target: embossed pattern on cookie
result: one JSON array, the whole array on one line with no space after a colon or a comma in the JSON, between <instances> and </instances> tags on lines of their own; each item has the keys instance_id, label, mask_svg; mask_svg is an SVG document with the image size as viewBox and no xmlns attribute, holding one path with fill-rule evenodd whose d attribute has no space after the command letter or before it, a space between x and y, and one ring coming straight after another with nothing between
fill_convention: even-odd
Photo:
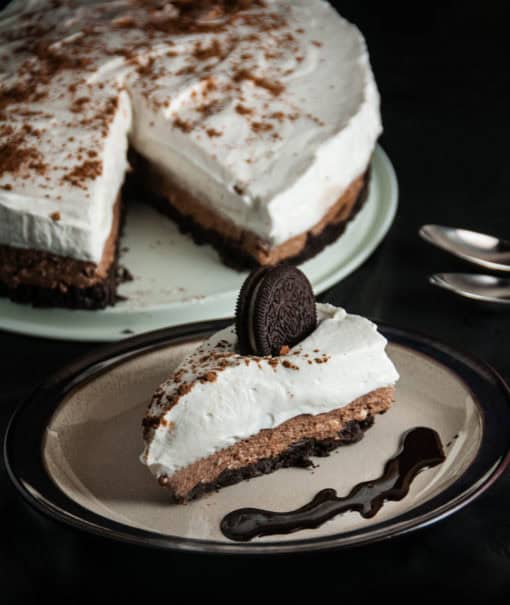
<instances>
[{"instance_id":1,"label":"embossed pattern on cookie","mask_svg":"<svg viewBox=\"0 0 510 605\"><path fill-rule=\"evenodd\" d=\"M311 285L305 275L296 267L282 265L271 268L260 269L250 274L242 288L238 301L236 312L236 325L241 355L252 354L264 356L278 355L282 347L292 347L309 335L316 327L317 323L315 301Z\"/></svg>"}]
</instances>

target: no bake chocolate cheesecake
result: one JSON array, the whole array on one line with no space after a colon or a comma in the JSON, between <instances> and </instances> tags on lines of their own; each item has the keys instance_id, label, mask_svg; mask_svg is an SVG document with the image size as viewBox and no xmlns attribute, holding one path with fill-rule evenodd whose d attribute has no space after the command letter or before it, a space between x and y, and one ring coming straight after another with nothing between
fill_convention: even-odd
<instances>
[{"instance_id":1,"label":"no bake chocolate cheesecake","mask_svg":"<svg viewBox=\"0 0 510 605\"><path fill-rule=\"evenodd\" d=\"M174 502L185 502L213 490L284 467L309 465L309 456L324 456L337 447L358 441L377 415L388 410L393 402L398 373L385 351L386 340L371 321L327 304L316 304L317 326L310 331L310 313L301 311L309 298L304 296L301 306L294 296L289 296L297 280L284 273L288 269L280 267L248 280L248 302L242 295L240 300L256 319L253 327L238 308L237 327L229 327L212 336L183 361L172 376L156 390L143 423L145 447L141 460L169 491ZM285 333L294 334L298 324L304 328L304 338L290 347L283 344L276 356L245 352L251 345L241 332L269 332L274 343ZM251 304L260 288L265 288L260 303ZM254 338L252 344L260 347L264 339ZM274 281L283 282L274 290ZM282 306L283 298L291 303ZM292 305L296 313L289 312Z\"/></svg>"},{"instance_id":2,"label":"no bake chocolate cheesecake","mask_svg":"<svg viewBox=\"0 0 510 605\"><path fill-rule=\"evenodd\" d=\"M14 0L0 16L0 288L13 299L38 304L90 308L103 307L115 301L115 269L123 200L133 191L165 212L198 241L215 245L225 263L239 267L262 266L284 261L299 263L338 237L365 197L371 155L381 130L379 98L362 34L321 0L120 0L114 3L79 0ZM127 179L129 149L133 170Z\"/></svg>"}]
</instances>

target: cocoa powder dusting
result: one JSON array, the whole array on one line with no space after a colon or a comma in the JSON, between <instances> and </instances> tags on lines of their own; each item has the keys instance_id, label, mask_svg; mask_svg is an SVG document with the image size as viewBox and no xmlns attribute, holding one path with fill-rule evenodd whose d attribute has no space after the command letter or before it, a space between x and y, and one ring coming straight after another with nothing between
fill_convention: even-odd
<instances>
[{"instance_id":1,"label":"cocoa powder dusting","mask_svg":"<svg viewBox=\"0 0 510 605\"><path fill-rule=\"evenodd\" d=\"M79 97L72 102L71 107L71 111L74 113L79 113L83 111L85 105L89 103L90 102L90 98L86 97Z\"/></svg>"},{"instance_id":2,"label":"cocoa powder dusting","mask_svg":"<svg viewBox=\"0 0 510 605\"><path fill-rule=\"evenodd\" d=\"M187 133L191 132L193 130L194 126L192 123L184 120L179 117L175 117L173 121L173 126L176 128L180 129L182 132Z\"/></svg>"},{"instance_id":3,"label":"cocoa powder dusting","mask_svg":"<svg viewBox=\"0 0 510 605\"><path fill-rule=\"evenodd\" d=\"M235 107L236 112L240 114L241 115L249 115L253 113L253 110L243 105L239 104Z\"/></svg>"},{"instance_id":4,"label":"cocoa powder dusting","mask_svg":"<svg viewBox=\"0 0 510 605\"><path fill-rule=\"evenodd\" d=\"M279 82L271 81L265 78L259 77L255 75L246 69L240 69L234 74L233 79L234 82L241 82L245 80L248 80L252 82L257 86L263 88L267 90L274 96L279 96L285 89L284 85Z\"/></svg>"},{"instance_id":5,"label":"cocoa powder dusting","mask_svg":"<svg viewBox=\"0 0 510 605\"><path fill-rule=\"evenodd\" d=\"M196 107L196 111L200 113L205 118L220 112L223 107L223 102L218 100L212 101L201 105Z\"/></svg>"},{"instance_id":6,"label":"cocoa powder dusting","mask_svg":"<svg viewBox=\"0 0 510 605\"><path fill-rule=\"evenodd\" d=\"M183 384L179 386L178 391L177 391L179 396L182 396L188 393L192 390L192 385L188 383L187 384Z\"/></svg>"},{"instance_id":7,"label":"cocoa powder dusting","mask_svg":"<svg viewBox=\"0 0 510 605\"><path fill-rule=\"evenodd\" d=\"M173 118L173 126L187 134L210 116L221 111L231 93L240 93L240 83L247 81L277 98L286 89L277 76L263 77L256 74L255 54L243 51L240 64L234 66L234 74L227 82L215 81L206 62L214 59L223 60L242 41L271 47L271 52L279 53L282 47L294 52L296 41L292 34L277 31L287 23L278 11L272 12L264 0L173 0L169 3L161 3L156 0L130 0L137 18L128 14L112 15L109 25L112 29L133 30L133 38L126 34L126 44L114 46L104 41L104 32L93 23L85 23L76 39L72 36L62 44L61 26L52 27L42 26L27 17L27 24L0 37L18 43L15 53L21 57L18 75L20 82L14 86L0 87L0 122L12 121L13 116L34 115L38 112L26 107L51 95L65 70L77 73L76 77L62 85L62 93L71 96L69 103L70 111L77 116L66 125L94 130L104 137L118 108L118 89L106 103L97 104L88 96L87 80L96 67L94 58L97 51L112 56L122 56L137 72L145 94L149 99L154 89L154 81L162 74L160 63L146 53L160 41L172 46L169 36L196 33L212 34L195 43L188 64L176 73L183 75L193 74L198 68L204 75L203 85L199 93L203 102L195 108L198 113L197 119L189 121L179 116ZM26 137L40 137L45 135L27 126L25 132L17 134L0 130L0 176L5 173L22 174L25 179L34 173L45 174L48 168L34 142ZM85 184L101 175L103 168L95 149L80 148L77 154L69 152L69 159L79 163L62 177L63 182L85 189ZM294 119L280 111L256 116L250 122L251 130L256 133L270 132L268 139L277 137L273 120ZM244 104L245 100L240 94L234 110L240 115L251 116L254 111ZM204 124L202 128L210 139L223 136L223 131ZM177 51L169 50L165 53L169 58L177 55ZM210 99L216 90L223 96L219 99ZM252 29L240 36L239 32L243 27ZM228 34L220 39L213 37L216 33ZM105 85L98 82L97 89ZM138 53L145 58L139 61ZM259 12L255 8L268 9ZM3 185L9 191L10 185Z\"/></svg>"},{"instance_id":8,"label":"cocoa powder dusting","mask_svg":"<svg viewBox=\"0 0 510 605\"><path fill-rule=\"evenodd\" d=\"M44 174L47 168L47 164L43 160L42 155L36 147L29 145L26 141L26 132L19 132L0 144L0 177L6 173L17 174L28 178L32 173L40 174Z\"/></svg>"},{"instance_id":9,"label":"cocoa powder dusting","mask_svg":"<svg viewBox=\"0 0 510 605\"><path fill-rule=\"evenodd\" d=\"M77 187L84 188L86 181L93 180L102 174L103 170L102 162L99 160L85 160L82 164L76 166L69 172L62 177L62 181Z\"/></svg>"},{"instance_id":10,"label":"cocoa powder dusting","mask_svg":"<svg viewBox=\"0 0 510 605\"><path fill-rule=\"evenodd\" d=\"M254 132L258 133L270 131L273 129L273 125L271 123L265 122L252 122L251 124L251 128Z\"/></svg>"},{"instance_id":11,"label":"cocoa powder dusting","mask_svg":"<svg viewBox=\"0 0 510 605\"><path fill-rule=\"evenodd\" d=\"M208 60L212 58L218 58L222 57L223 52L220 44L218 40L215 38L209 46L204 46L199 42L196 44L193 52L193 56L196 60L200 61L204 61Z\"/></svg>"}]
</instances>

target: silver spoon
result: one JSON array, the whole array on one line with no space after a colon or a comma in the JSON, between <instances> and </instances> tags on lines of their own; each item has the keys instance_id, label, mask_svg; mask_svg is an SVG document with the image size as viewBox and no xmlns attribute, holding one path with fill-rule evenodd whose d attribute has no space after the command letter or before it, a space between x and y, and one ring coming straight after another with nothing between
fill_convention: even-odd
<instances>
[{"instance_id":1,"label":"silver spoon","mask_svg":"<svg viewBox=\"0 0 510 605\"><path fill-rule=\"evenodd\" d=\"M432 244L465 260L495 271L510 271L510 241L504 240L477 232L437 225L425 225L420 230L421 237Z\"/></svg>"},{"instance_id":2,"label":"silver spoon","mask_svg":"<svg viewBox=\"0 0 510 605\"><path fill-rule=\"evenodd\" d=\"M441 273L432 275L429 279L430 283L434 285L468 298L483 302L510 305L510 279L478 274L456 273Z\"/></svg>"}]
</instances>

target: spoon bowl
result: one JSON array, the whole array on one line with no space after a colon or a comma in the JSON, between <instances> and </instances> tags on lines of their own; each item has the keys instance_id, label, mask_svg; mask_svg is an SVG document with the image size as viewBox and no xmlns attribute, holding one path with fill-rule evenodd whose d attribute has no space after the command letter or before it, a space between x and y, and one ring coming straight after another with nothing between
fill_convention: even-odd
<instances>
[{"instance_id":1,"label":"spoon bowl","mask_svg":"<svg viewBox=\"0 0 510 605\"><path fill-rule=\"evenodd\" d=\"M500 305L510 305L510 279L478 274L456 273L441 273L432 275L429 279L431 284L447 290L461 296L482 302Z\"/></svg>"},{"instance_id":2,"label":"spoon bowl","mask_svg":"<svg viewBox=\"0 0 510 605\"><path fill-rule=\"evenodd\" d=\"M510 241L497 238L477 232L437 225L424 225L420 230L420 236L426 241L469 262L491 270L498 271L510 272Z\"/></svg>"}]
</instances>

